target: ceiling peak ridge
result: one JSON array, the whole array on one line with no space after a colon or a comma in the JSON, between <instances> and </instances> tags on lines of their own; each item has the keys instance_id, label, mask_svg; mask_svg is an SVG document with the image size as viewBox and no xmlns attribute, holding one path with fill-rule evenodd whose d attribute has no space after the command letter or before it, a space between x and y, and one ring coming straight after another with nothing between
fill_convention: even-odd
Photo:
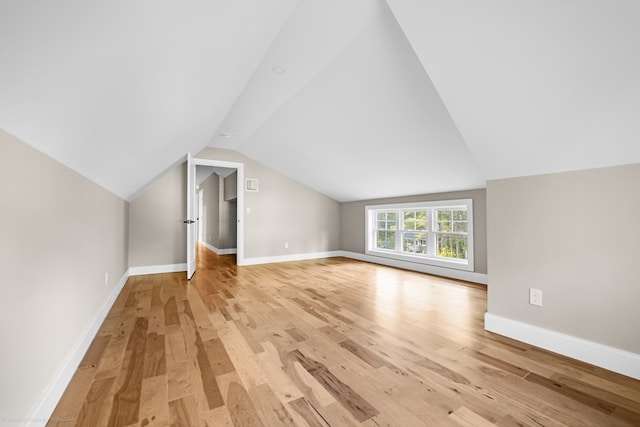
<instances>
[{"instance_id":1,"label":"ceiling peak ridge","mask_svg":"<svg viewBox=\"0 0 640 427\"><path fill-rule=\"evenodd\" d=\"M386 0L366 0L344 3L349 5L349 12L353 13L354 4L367 9L356 17L360 22L355 26L351 21L348 32L339 25L345 26L347 19L336 14L328 19L341 19L338 25L318 24L315 13L323 2L308 0L301 0L295 7L269 49L262 59L242 92L234 102L224 119L207 145L214 148L223 148L239 151L240 146L258 132L286 104L327 69L366 32L373 26L378 25L383 14L387 12ZM313 46L324 38L310 35L306 43L295 42L292 50L286 49L301 29L305 29L304 23L309 20L313 20L312 30L321 27L321 31L330 28L332 33L349 32L347 37L340 40L339 44L330 49L326 46ZM278 93L270 97L272 105L267 105L260 117L253 117L253 125L234 121L236 115L240 115L247 110L246 104L257 104L251 100L261 97L265 82L268 78L277 79L273 86L279 86ZM303 63L303 52L313 51L316 47L330 53L317 62L305 73L300 69L310 62ZM282 74L274 72L273 68L285 70ZM333 7L337 7L342 2L332 2ZM291 51L294 57L286 58ZM266 97L262 95L263 106Z\"/></svg>"}]
</instances>

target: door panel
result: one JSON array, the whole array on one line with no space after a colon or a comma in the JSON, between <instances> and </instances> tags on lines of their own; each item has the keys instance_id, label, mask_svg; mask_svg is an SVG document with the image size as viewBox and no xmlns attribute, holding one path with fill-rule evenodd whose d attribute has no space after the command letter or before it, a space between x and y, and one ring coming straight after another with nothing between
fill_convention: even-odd
<instances>
[{"instance_id":1,"label":"door panel","mask_svg":"<svg viewBox=\"0 0 640 427\"><path fill-rule=\"evenodd\" d=\"M196 243L197 223L194 218L196 209L195 208L195 168L196 166L192 158L191 152L187 154L187 217L185 223L187 227L187 279L191 279L196 269Z\"/></svg>"}]
</instances>

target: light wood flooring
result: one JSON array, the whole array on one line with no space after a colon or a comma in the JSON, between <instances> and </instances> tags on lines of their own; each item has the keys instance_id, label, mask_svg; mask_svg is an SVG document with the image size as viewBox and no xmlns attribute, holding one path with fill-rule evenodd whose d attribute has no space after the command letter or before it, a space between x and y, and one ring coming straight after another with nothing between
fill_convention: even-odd
<instances>
[{"instance_id":1,"label":"light wood flooring","mask_svg":"<svg viewBox=\"0 0 640 427\"><path fill-rule=\"evenodd\" d=\"M182 273L130 277L65 393L48 426L369 426L640 426L640 382L486 332L483 328L483 316L486 310L486 289L482 286L339 258L236 268L234 256L219 256L199 247L197 275L188 283Z\"/></svg>"}]
</instances>

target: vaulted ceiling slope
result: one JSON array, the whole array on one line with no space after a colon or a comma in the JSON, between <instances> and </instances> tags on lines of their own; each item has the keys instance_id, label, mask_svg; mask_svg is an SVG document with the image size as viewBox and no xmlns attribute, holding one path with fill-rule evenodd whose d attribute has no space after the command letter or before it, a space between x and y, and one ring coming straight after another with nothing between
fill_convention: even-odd
<instances>
[{"instance_id":1,"label":"vaulted ceiling slope","mask_svg":"<svg viewBox=\"0 0 640 427\"><path fill-rule=\"evenodd\" d=\"M118 1L1 0L0 8L0 127L125 199L129 199L141 188L189 152L197 152L205 147L268 49L294 7L296 2L260 0L244 1Z\"/></svg>"},{"instance_id":2,"label":"vaulted ceiling slope","mask_svg":"<svg viewBox=\"0 0 640 427\"><path fill-rule=\"evenodd\" d=\"M529 0L519 1L459 0L239 1L38 1L0 0L0 127L124 198L129 198L189 151L195 153L208 145L238 151L340 201L483 187L491 179L640 162L640 3L636 0Z\"/></svg>"}]
</instances>

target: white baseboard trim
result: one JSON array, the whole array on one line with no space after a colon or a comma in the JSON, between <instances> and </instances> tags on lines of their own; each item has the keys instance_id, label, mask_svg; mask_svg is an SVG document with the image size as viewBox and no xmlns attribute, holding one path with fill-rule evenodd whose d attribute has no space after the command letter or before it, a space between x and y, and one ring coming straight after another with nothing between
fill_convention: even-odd
<instances>
[{"instance_id":1,"label":"white baseboard trim","mask_svg":"<svg viewBox=\"0 0 640 427\"><path fill-rule=\"evenodd\" d=\"M205 242L199 242L199 243L218 255L238 254L237 253L237 248L220 249L213 246Z\"/></svg>"},{"instance_id":2,"label":"white baseboard trim","mask_svg":"<svg viewBox=\"0 0 640 427\"><path fill-rule=\"evenodd\" d=\"M485 313L485 330L523 342L563 355L624 375L640 380L640 355L579 338L499 316L489 313Z\"/></svg>"},{"instance_id":3,"label":"white baseboard trim","mask_svg":"<svg viewBox=\"0 0 640 427\"><path fill-rule=\"evenodd\" d=\"M132 276L154 274L168 273L177 272L187 271L187 263L183 263L179 264L155 265L149 266L145 266L129 267L129 275Z\"/></svg>"},{"instance_id":4,"label":"white baseboard trim","mask_svg":"<svg viewBox=\"0 0 640 427\"><path fill-rule=\"evenodd\" d=\"M29 427L43 426L47 423L86 353L89 347L99 331L102 324L112 307L125 284L129 276L129 270L127 270L117 284L100 312L90 325L71 353L63 368L57 375L43 396L28 424Z\"/></svg>"},{"instance_id":5,"label":"white baseboard trim","mask_svg":"<svg viewBox=\"0 0 640 427\"><path fill-rule=\"evenodd\" d=\"M423 264L369 255L347 251L339 251L343 257L379 264L420 272L450 278L487 285L488 281L487 274L473 272L453 269Z\"/></svg>"},{"instance_id":6,"label":"white baseboard trim","mask_svg":"<svg viewBox=\"0 0 640 427\"><path fill-rule=\"evenodd\" d=\"M329 251L325 252L321 252L298 254L267 257L263 257L245 258L243 265L247 266L250 265L254 265L276 263L295 261L318 259L336 257L342 256L342 251Z\"/></svg>"}]
</instances>

